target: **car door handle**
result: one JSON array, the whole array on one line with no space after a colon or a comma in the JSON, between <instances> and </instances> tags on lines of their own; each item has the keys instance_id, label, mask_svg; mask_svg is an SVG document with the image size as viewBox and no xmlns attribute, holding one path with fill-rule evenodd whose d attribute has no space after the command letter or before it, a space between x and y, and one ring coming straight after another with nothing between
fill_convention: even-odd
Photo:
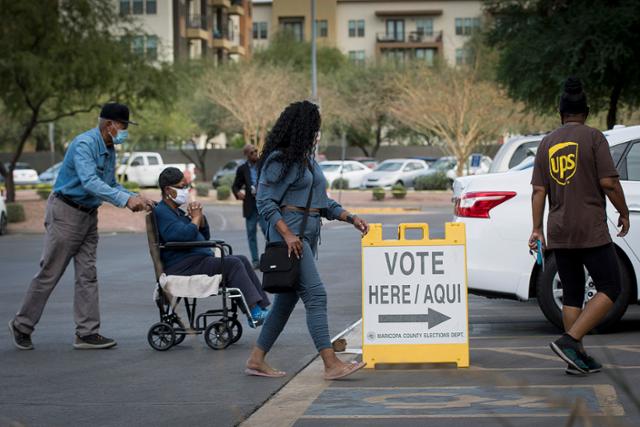
<instances>
[{"instance_id":1,"label":"car door handle","mask_svg":"<svg viewBox=\"0 0 640 427\"><path fill-rule=\"evenodd\" d=\"M632 212L636 213L640 213L640 205L636 205L634 204L629 206L629 211Z\"/></svg>"}]
</instances>

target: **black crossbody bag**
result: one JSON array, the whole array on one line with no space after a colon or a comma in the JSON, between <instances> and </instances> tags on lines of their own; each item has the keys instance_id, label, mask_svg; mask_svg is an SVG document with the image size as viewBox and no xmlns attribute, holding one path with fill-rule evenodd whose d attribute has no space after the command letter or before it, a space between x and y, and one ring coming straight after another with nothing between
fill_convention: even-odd
<instances>
[{"instance_id":1,"label":"black crossbody bag","mask_svg":"<svg viewBox=\"0 0 640 427\"><path fill-rule=\"evenodd\" d=\"M298 288L300 279L300 260L294 255L289 256L287 243L283 241L271 242L267 244L265 250L260 259L260 269L263 274L262 286L264 291L271 293L287 293L296 292ZM312 170L312 181L311 188L309 193L299 234L300 239L303 240L309 213L312 198L314 182Z\"/></svg>"}]
</instances>

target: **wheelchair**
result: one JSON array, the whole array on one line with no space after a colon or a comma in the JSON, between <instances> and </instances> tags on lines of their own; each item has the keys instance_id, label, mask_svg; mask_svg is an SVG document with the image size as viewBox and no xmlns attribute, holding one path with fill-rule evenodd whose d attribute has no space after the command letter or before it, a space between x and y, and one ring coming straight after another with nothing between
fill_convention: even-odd
<instances>
[{"instance_id":1,"label":"wheelchair","mask_svg":"<svg viewBox=\"0 0 640 427\"><path fill-rule=\"evenodd\" d=\"M232 246L220 240L185 242L171 242L161 243L154 214L151 212L146 214L145 221L150 254L154 266L156 281L154 300L159 310L160 320L151 326L147 335L148 344L157 351L165 351L183 342L187 335L203 335L207 345L214 350L223 350L236 342L242 337L243 329L238 317L238 309L246 315L249 322L256 326L244 297L239 289L227 287L225 278L223 274L212 276L201 275L193 276L174 276L165 274L160 255L162 248L175 250L195 248L211 248L224 264L224 257L232 254ZM196 315L197 299L218 295L222 297L222 308L209 310ZM183 302L187 316L187 325L175 309Z\"/></svg>"}]
</instances>

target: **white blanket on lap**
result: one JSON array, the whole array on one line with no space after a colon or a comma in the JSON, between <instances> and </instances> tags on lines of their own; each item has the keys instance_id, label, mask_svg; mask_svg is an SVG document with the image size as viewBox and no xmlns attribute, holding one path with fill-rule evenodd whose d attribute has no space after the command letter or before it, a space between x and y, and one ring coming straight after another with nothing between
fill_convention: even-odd
<instances>
[{"instance_id":1,"label":"white blanket on lap","mask_svg":"<svg viewBox=\"0 0 640 427\"><path fill-rule=\"evenodd\" d=\"M173 297L204 298L218 294L220 284L222 279L222 275L209 276L207 275L202 275L182 276L161 274L159 281L161 286L169 298Z\"/></svg>"}]
</instances>

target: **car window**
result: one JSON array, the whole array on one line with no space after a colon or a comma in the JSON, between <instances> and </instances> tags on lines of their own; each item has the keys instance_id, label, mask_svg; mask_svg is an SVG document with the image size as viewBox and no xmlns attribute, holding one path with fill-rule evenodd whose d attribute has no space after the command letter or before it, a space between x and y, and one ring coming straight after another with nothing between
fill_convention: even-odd
<instances>
[{"instance_id":1,"label":"car window","mask_svg":"<svg viewBox=\"0 0 640 427\"><path fill-rule=\"evenodd\" d=\"M350 172L354 171L354 165L352 164L345 164L343 167L343 171L346 172Z\"/></svg>"},{"instance_id":2,"label":"car window","mask_svg":"<svg viewBox=\"0 0 640 427\"><path fill-rule=\"evenodd\" d=\"M622 163L624 170L620 172L623 179L630 181L640 181L640 142L636 142L631 147Z\"/></svg>"},{"instance_id":3,"label":"car window","mask_svg":"<svg viewBox=\"0 0 640 427\"><path fill-rule=\"evenodd\" d=\"M233 162L228 162L228 163L224 165L223 169L231 170L235 170L237 166L236 162L235 162L231 161Z\"/></svg>"},{"instance_id":4,"label":"car window","mask_svg":"<svg viewBox=\"0 0 640 427\"><path fill-rule=\"evenodd\" d=\"M526 142L518 146L514 152L509 162L508 167L512 168L520 164L525 158L535 156L535 152L541 141L529 141L531 142Z\"/></svg>"},{"instance_id":5,"label":"car window","mask_svg":"<svg viewBox=\"0 0 640 427\"><path fill-rule=\"evenodd\" d=\"M142 165L144 164L142 156L136 156L131 163L131 166L137 166Z\"/></svg>"},{"instance_id":6,"label":"car window","mask_svg":"<svg viewBox=\"0 0 640 427\"><path fill-rule=\"evenodd\" d=\"M358 164L351 164L352 170L356 171L360 171L366 168L365 167L365 166Z\"/></svg>"},{"instance_id":7,"label":"car window","mask_svg":"<svg viewBox=\"0 0 640 427\"><path fill-rule=\"evenodd\" d=\"M147 158L149 165L158 165L159 163L158 157L154 156L149 156Z\"/></svg>"},{"instance_id":8,"label":"car window","mask_svg":"<svg viewBox=\"0 0 640 427\"><path fill-rule=\"evenodd\" d=\"M340 165L336 164L321 164L320 166L323 172L335 172L339 171L340 167Z\"/></svg>"},{"instance_id":9,"label":"car window","mask_svg":"<svg viewBox=\"0 0 640 427\"><path fill-rule=\"evenodd\" d=\"M378 171L385 171L389 172L394 171L398 171L402 167L402 163L400 162L384 162L378 166L375 170Z\"/></svg>"},{"instance_id":10,"label":"car window","mask_svg":"<svg viewBox=\"0 0 640 427\"><path fill-rule=\"evenodd\" d=\"M612 156L614 164L617 168L618 167L621 159L628 146L628 143L623 143L610 147L610 152Z\"/></svg>"},{"instance_id":11,"label":"car window","mask_svg":"<svg viewBox=\"0 0 640 427\"><path fill-rule=\"evenodd\" d=\"M413 162L409 164L411 165L413 170L417 170L422 169L424 168L422 164L418 162Z\"/></svg>"}]
</instances>

